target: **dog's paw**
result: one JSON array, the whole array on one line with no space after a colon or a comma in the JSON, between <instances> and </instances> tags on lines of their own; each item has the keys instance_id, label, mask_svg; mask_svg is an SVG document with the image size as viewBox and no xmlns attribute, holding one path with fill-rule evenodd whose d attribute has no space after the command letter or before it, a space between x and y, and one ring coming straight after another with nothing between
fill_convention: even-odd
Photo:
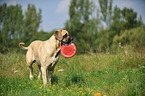
<instances>
[{"instance_id":1,"label":"dog's paw","mask_svg":"<svg viewBox=\"0 0 145 96\"><path fill-rule=\"evenodd\" d=\"M30 76L30 80L33 80L34 77L32 76Z\"/></svg>"},{"instance_id":2,"label":"dog's paw","mask_svg":"<svg viewBox=\"0 0 145 96\"><path fill-rule=\"evenodd\" d=\"M38 75L38 79L40 79L41 75Z\"/></svg>"}]
</instances>

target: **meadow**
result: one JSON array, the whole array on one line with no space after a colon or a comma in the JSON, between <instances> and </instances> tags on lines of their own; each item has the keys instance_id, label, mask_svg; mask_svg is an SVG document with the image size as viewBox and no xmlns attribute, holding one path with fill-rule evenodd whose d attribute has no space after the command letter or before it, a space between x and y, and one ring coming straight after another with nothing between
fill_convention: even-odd
<instances>
[{"instance_id":1,"label":"meadow","mask_svg":"<svg viewBox=\"0 0 145 96\"><path fill-rule=\"evenodd\" d=\"M32 80L29 79L29 70L26 65L26 61L24 52L10 52L6 54L0 54L0 95L3 96L97 96L98 94L102 94L99 96L145 96L145 55L143 50L139 52L133 49L127 48L128 47L124 48L119 48L119 50L115 53L97 53L79 54L81 55L76 54L74 57L70 58L65 58L62 56L60 56L59 62L58 62L53 75L52 78L52 82L51 86L48 82L48 84L44 89L42 78L39 81L37 77L38 73L38 68L36 63L33 64L35 78Z\"/></svg>"}]
</instances>

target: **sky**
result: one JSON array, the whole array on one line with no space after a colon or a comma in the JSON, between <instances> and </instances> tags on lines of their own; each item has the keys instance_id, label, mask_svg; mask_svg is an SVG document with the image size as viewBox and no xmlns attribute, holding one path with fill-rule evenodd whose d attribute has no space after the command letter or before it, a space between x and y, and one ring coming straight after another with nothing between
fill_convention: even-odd
<instances>
[{"instance_id":1,"label":"sky","mask_svg":"<svg viewBox=\"0 0 145 96\"><path fill-rule=\"evenodd\" d=\"M23 14L27 9L27 5L30 4L34 4L37 10L37 14L38 12L39 7L42 11L42 23L40 25L40 29L42 28L45 32L49 32L56 29L56 30L59 29L63 29L64 25L67 19L68 21L69 17L69 13L68 15L70 2L72 0L0 0L0 5L4 4L2 3L7 3L8 7L9 5L13 5L20 4L22 6ZM142 17L142 19L145 25L145 0L113 0L113 8L116 4L120 9L123 9L125 7L134 9L134 11L138 13L138 17L140 14ZM93 0L98 7L99 5L99 4L98 0Z\"/></svg>"}]
</instances>

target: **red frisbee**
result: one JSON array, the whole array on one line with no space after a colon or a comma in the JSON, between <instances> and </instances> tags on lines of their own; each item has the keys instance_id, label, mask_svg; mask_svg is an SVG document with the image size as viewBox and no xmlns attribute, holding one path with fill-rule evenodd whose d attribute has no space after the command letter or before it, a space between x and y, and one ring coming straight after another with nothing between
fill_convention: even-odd
<instances>
[{"instance_id":1,"label":"red frisbee","mask_svg":"<svg viewBox=\"0 0 145 96\"><path fill-rule=\"evenodd\" d=\"M76 48L75 44L71 43L71 44L67 46L63 45L61 47L61 53L64 57L69 58L75 55L77 49Z\"/></svg>"}]
</instances>

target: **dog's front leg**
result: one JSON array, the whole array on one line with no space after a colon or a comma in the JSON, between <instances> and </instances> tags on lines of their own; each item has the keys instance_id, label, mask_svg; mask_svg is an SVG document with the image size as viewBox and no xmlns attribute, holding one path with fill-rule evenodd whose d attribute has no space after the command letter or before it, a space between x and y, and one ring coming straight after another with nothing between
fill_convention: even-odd
<instances>
[{"instance_id":1,"label":"dog's front leg","mask_svg":"<svg viewBox=\"0 0 145 96\"><path fill-rule=\"evenodd\" d=\"M51 83L51 77L53 73L53 71L48 70L48 78L50 85Z\"/></svg>"},{"instance_id":2,"label":"dog's front leg","mask_svg":"<svg viewBox=\"0 0 145 96\"><path fill-rule=\"evenodd\" d=\"M47 77L46 73L47 69L46 71L47 68L43 67L41 67L42 75L43 80L43 84L46 85L47 83Z\"/></svg>"}]
</instances>

